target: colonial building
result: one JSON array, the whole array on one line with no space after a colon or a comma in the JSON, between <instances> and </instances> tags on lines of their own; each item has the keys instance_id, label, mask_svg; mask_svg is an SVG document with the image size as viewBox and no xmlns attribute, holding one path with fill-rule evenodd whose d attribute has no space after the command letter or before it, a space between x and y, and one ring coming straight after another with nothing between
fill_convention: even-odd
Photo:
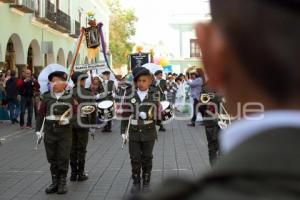
<instances>
[{"instance_id":1,"label":"colonial building","mask_svg":"<svg viewBox=\"0 0 300 200\"><path fill-rule=\"evenodd\" d=\"M87 11L94 11L96 20L104 24L103 28L107 47L109 44L109 18L110 12L103 0L13 0L0 0L0 69L14 69L20 72L21 69L28 68L37 74L45 66L51 63L58 63L68 67L73 58L76 44L76 40L80 34L80 27L87 27ZM76 63L85 63L89 62L87 58L87 50L83 44ZM103 57L100 53L95 60L90 62L102 61Z\"/></svg>"},{"instance_id":2,"label":"colonial building","mask_svg":"<svg viewBox=\"0 0 300 200\"><path fill-rule=\"evenodd\" d=\"M204 14L173 14L170 24L176 31L178 36L178 48L173 50L174 58L170 62L174 65L180 67L180 71L183 73L188 66L198 66L202 67L203 65L202 60L201 51L197 43L196 35L195 30L195 24L200 21L205 21L210 20L210 16L209 12Z\"/></svg>"}]
</instances>

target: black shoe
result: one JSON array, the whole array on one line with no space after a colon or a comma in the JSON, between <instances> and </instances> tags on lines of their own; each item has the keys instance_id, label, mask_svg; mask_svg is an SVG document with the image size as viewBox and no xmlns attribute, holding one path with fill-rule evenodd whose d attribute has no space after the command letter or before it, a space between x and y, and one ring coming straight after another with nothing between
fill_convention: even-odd
<instances>
[{"instance_id":1,"label":"black shoe","mask_svg":"<svg viewBox=\"0 0 300 200\"><path fill-rule=\"evenodd\" d=\"M151 174L149 173L145 173L143 176L143 186L142 191L143 193L147 193L150 192L150 180Z\"/></svg>"},{"instance_id":2,"label":"black shoe","mask_svg":"<svg viewBox=\"0 0 300 200\"><path fill-rule=\"evenodd\" d=\"M102 132L105 133L109 133L113 131L109 129L108 129L103 129Z\"/></svg>"},{"instance_id":3,"label":"black shoe","mask_svg":"<svg viewBox=\"0 0 300 200\"><path fill-rule=\"evenodd\" d=\"M67 193L68 189L67 191L66 176L63 175L62 177L62 175L59 177L58 184L57 194L63 194Z\"/></svg>"},{"instance_id":4,"label":"black shoe","mask_svg":"<svg viewBox=\"0 0 300 200\"><path fill-rule=\"evenodd\" d=\"M71 175L70 180L72 182L76 182L77 180L78 171L77 166L78 168L77 163L78 162L70 162L71 171Z\"/></svg>"},{"instance_id":5,"label":"black shoe","mask_svg":"<svg viewBox=\"0 0 300 200\"><path fill-rule=\"evenodd\" d=\"M46 188L45 192L48 194L52 194L57 192L58 188L58 182L57 177L56 175L52 175L52 184Z\"/></svg>"},{"instance_id":6,"label":"black shoe","mask_svg":"<svg viewBox=\"0 0 300 200\"><path fill-rule=\"evenodd\" d=\"M20 122L16 119L14 119L12 120L16 123L18 123Z\"/></svg>"},{"instance_id":7,"label":"black shoe","mask_svg":"<svg viewBox=\"0 0 300 200\"><path fill-rule=\"evenodd\" d=\"M133 195L134 194L139 193L141 190L140 176L137 174L136 174L132 176L133 182L133 184L130 191Z\"/></svg>"},{"instance_id":8,"label":"black shoe","mask_svg":"<svg viewBox=\"0 0 300 200\"><path fill-rule=\"evenodd\" d=\"M82 162L78 162L78 181L80 182L88 180L88 176L89 175L85 174L85 161L80 161Z\"/></svg>"},{"instance_id":9,"label":"black shoe","mask_svg":"<svg viewBox=\"0 0 300 200\"><path fill-rule=\"evenodd\" d=\"M70 179L71 182L76 182L77 180L77 175L75 174L71 174Z\"/></svg>"},{"instance_id":10,"label":"black shoe","mask_svg":"<svg viewBox=\"0 0 300 200\"><path fill-rule=\"evenodd\" d=\"M167 130L165 128L161 126L159 129L159 131L164 132Z\"/></svg>"},{"instance_id":11,"label":"black shoe","mask_svg":"<svg viewBox=\"0 0 300 200\"><path fill-rule=\"evenodd\" d=\"M195 123L189 123L188 126L193 127L195 127Z\"/></svg>"},{"instance_id":12,"label":"black shoe","mask_svg":"<svg viewBox=\"0 0 300 200\"><path fill-rule=\"evenodd\" d=\"M88 175L86 174L81 174L83 175L78 175L78 182L80 182L88 180Z\"/></svg>"}]
</instances>

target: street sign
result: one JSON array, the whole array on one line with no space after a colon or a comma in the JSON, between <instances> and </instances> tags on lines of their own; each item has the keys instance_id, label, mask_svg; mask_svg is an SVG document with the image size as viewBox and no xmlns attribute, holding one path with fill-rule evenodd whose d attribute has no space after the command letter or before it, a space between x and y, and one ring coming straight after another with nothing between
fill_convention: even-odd
<instances>
[{"instance_id":1,"label":"street sign","mask_svg":"<svg viewBox=\"0 0 300 200\"><path fill-rule=\"evenodd\" d=\"M80 72L88 71L101 68L106 68L106 66L105 62L101 62L103 63L88 64L84 64L75 66L74 69L75 71Z\"/></svg>"},{"instance_id":2,"label":"street sign","mask_svg":"<svg viewBox=\"0 0 300 200\"><path fill-rule=\"evenodd\" d=\"M130 54L130 62L131 70L135 69L136 67L140 67L145 64L150 62L150 53L138 53L134 54Z\"/></svg>"}]
</instances>

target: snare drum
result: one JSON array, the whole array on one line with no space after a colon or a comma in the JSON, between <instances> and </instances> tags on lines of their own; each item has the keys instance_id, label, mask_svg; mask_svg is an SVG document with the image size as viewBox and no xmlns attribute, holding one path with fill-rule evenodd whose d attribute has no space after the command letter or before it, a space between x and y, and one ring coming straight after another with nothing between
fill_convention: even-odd
<instances>
[{"instance_id":1,"label":"snare drum","mask_svg":"<svg viewBox=\"0 0 300 200\"><path fill-rule=\"evenodd\" d=\"M113 101L107 100L103 101L98 104L98 115L101 120L109 121L110 120L114 118L115 116L115 110Z\"/></svg>"},{"instance_id":2,"label":"snare drum","mask_svg":"<svg viewBox=\"0 0 300 200\"><path fill-rule=\"evenodd\" d=\"M162 121L167 121L173 118L174 111L172 106L170 102L166 101L161 101L160 104L161 102L162 110Z\"/></svg>"}]
</instances>

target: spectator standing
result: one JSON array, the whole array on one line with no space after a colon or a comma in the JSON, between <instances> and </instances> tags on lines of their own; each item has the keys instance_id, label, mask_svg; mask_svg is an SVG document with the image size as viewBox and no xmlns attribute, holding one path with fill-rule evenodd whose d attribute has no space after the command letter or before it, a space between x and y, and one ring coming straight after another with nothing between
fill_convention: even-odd
<instances>
[{"instance_id":1,"label":"spectator standing","mask_svg":"<svg viewBox=\"0 0 300 200\"><path fill-rule=\"evenodd\" d=\"M193 116L190 124L187 125L191 126L195 126L196 118L197 118L199 98L200 97L203 83L203 79L201 78L197 72L192 72L190 75L190 80L187 81L187 83L191 88L191 96L193 100Z\"/></svg>"},{"instance_id":2,"label":"spectator standing","mask_svg":"<svg viewBox=\"0 0 300 200\"><path fill-rule=\"evenodd\" d=\"M19 89L21 97L21 106L20 123L20 127L22 128L32 128L32 124L33 108L33 100L35 88L35 83L33 79L32 80L32 75L30 70L26 70L24 75L25 75L24 79L20 79L19 82ZM25 124L24 119L26 110L28 111L26 127L25 126Z\"/></svg>"},{"instance_id":3,"label":"spectator standing","mask_svg":"<svg viewBox=\"0 0 300 200\"><path fill-rule=\"evenodd\" d=\"M20 97L18 94L17 78L15 77L16 73L13 69L11 72L11 78L6 81L5 92L6 90L6 97L8 104L10 115L10 119L12 123L12 124L16 123L20 123L19 122L17 119L19 115L20 109L19 100L20 102Z\"/></svg>"},{"instance_id":4,"label":"spectator standing","mask_svg":"<svg viewBox=\"0 0 300 200\"><path fill-rule=\"evenodd\" d=\"M180 111L181 112L182 110L185 98L185 86L181 78L177 77L176 80L177 88L178 88L176 93L176 97L175 106L176 110Z\"/></svg>"},{"instance_id":5,"label":"spectator standing","mask_svg":"<svg viewBox=\"0 0 300 200\"><path fill-rule=\"evenodd\" d=\"M11 77L11 71L12 70L8 69L5 74L5 79L4 84L6 84L6 83Z\"/></svg>"}]
</instances>

